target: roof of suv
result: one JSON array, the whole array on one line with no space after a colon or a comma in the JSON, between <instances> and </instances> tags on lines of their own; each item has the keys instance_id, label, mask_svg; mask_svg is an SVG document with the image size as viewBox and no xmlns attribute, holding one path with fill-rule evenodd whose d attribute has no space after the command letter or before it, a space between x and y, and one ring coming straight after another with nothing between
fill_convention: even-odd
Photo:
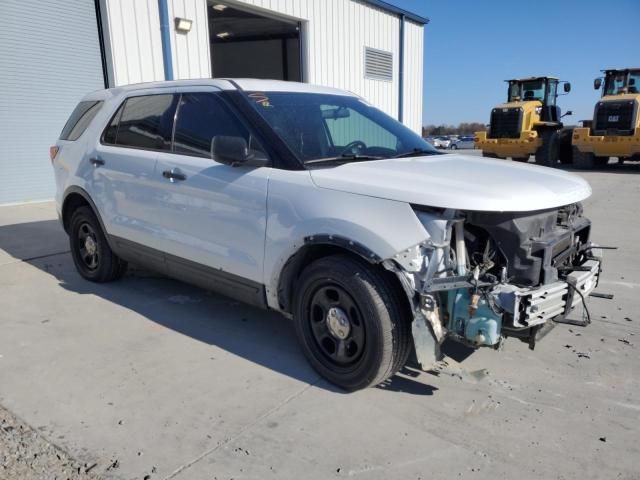
<instances>
[{"instance_id":1,"label":"roof of suv","mask_svg":"<svg viewBox=\"0 0 640 480\"><path fill-rule=\"evenodd\" d=\"M205 78L199 79L147 82L120 86L104 90L100 90L89 94L85 97L85 100L108 98L110 96L115 96L127 92L134 92L138 90L143 90L159 88L169 88L203 86L211 86L219 88L223 90L233 90L240 89L248 91L273 92L300 92L352 96L356 96L355 94L342 90L334 88L298 82L241 78L234 79L226 78L214 79Z\"/></svg>"}]
</instances>

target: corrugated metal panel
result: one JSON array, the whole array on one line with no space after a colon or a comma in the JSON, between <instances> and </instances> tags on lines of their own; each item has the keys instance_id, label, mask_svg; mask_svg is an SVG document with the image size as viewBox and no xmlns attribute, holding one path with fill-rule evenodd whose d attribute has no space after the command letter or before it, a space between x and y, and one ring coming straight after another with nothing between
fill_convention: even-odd
<instances>
[{"instance_id":1,"label":"corrugated metal panel","mask_svg":"<svg viewBox=\"0 0 640 480\"><path fill-rule=\"evenodd\" d=\"M377 80L382 80L391 81L393 78L393 57L392 53L378 50L367 47L365 47L365 56L364 60L365 64L364 68L365 72L365 77Z\"/></svg>"},{"instance_id":2,"label":"corrugated metal panel","mask_svg":"<svg viewBox=\"0 0 640 480\"><path fill-rule=\"evenodd\" d=\"M123 85L151 81L164 80L164 75L158 4L158 0L104 0L106 8L106 20L109 32L109 42L115 85Z\"/></svg>"},{"instance_id":3,"label":"corrugated metal panel","mask_svg":"<svg viewBox=\"0 0 640 480\"><path fill-rule=\"evenodd\" d=\"M413 130L420 134L422 129L423 101L423 68L424 26L408 21L405 24L405 49L404 72L404 116L403 123Z\"/></svg>"},{"instance_id":4,"label":"corrugated metal panel","mask_svg":"<svg viewBox=\"0 0 640 480\"><path fill-rule=\"evenodd\" d=\"M303 21L303 32L307 45L306 72L305 81L345 89L360 95L390 115L397 117L398 109L398 74L397 61L399 50L399 20L398 16L360 1L350 0L239 0L244 3L272 13L274 12ZM365 46L392 53L393 58L393 72L391 81L384 81L365 78L364 65Z\"/></svg>"},{"instance_id":5,"label":"corrugated metal panel","mask_svg":"<svg viewBox=\"0 0 640 480\"><path fill-rule=\"evenodd\" d=\"M254 11L301 21L303 40L306 44L304 59L305 81L345 89L360 95L395 118L398 113L398 65L400 20L397 15L358 0L234 0L234 4L240 7L244 4ZM160 39L157 0L103 0L107 2L116 85L162 79L162 52ZM174 78L200 78L211 76L206 0L168 0L171 20ZM405 84L407 101L415 103L416 98L422 98L422 79L414 76L422 67L422 26L407 21L405 55ZM391 53L393 66L390 81L365 77L365 47ZM411 104L405 107L405 123L418 131L422 107ZM192 30L186 34L175 33L173 23L174 17L184 17L193 21ZM147 2L146 10L138 7L141 2ZM147 44L141 41L143 37L149 39Z\"/></svg>"},{"instance_id":6,"label":"corrugated metal panel","mask_svg":"<svg viewBox=\"0 0 640 480\"><path fill-rule=\"evenodd\" d=\"M169 14L171 20L170 27L172 35L172 50L174 70L174 78L178 79L197 78L206 78L211 77L211 65L209 49L209 39L206 0L168 0ZM177 17L186 18L192 21L192 30L187 33L180 33L175 31L175 25L173 21Z\"/></svg>"},{"instance_id":7,"label":"corrugated metal panel","mask_svg":"<svg viewBox=\"0 0 640 480\"><path fill-rule=\"evenodd\" d=\"M20 0L1 0L0 5L0 17L2 21L0 33L0 173L2 180L0 191L0 203L19 202L53 198L55 188L53 172L48 155L48 147L55 143L68 117L82 96L91 91L104 87L94 2L85 0L51 0L44 2Z\"/></svg>"}]
</instances>

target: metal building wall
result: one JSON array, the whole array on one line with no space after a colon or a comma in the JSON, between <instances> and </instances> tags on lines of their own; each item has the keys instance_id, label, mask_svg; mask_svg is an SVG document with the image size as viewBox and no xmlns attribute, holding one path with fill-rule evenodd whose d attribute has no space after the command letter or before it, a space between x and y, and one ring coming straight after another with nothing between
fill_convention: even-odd
<instances>
[{"instance_id":1,"label":"metal building wall","mask_svg":"<svg viewBox=\"0 0 640 480\"><path fill-rule=\"evenodd\" d=\"M226 0L227 4L252 9L257 13L280 16L301 22L304 54L304 81L348 90L360 95L379 108L394 117L398 116L400 20L396 14L357 0ZM114 85L164 79L157 0L103 0L108 11L109 35ZM168 0L174 78L204 78L211 76L206 0ZM420 132L422 112L422 26L406 20L405 26L404 109L404 123L416 131ZM393 77L391 81L367 79L364 75L364 50L366 46L393 53ZM175 33L173 21L174 17L184 17L193 21L192 30L186 34Z\"/></svg>"},{"instance_id":2,"label":"metal building wall","mask_svg":"<svg viewBox=\"0 0 640 480\"><path fill-rule=\"evenodd\" d=\"M158 0L101 0L106 34L105 42L108 46L107 51L111 82L113 86L160 80L164 80L164 74L158 5Z\"/></svg>"},{"instance_id":3,"label":"metal building wall","mask_svg":"<svg viewBox=\"0 0 640 480\"><path fill-rule=\"evenodd\" d=\"M405 21L405 47L404 70L404 102L403 123L416 132L420 134L422 129L423 99L423 72L424 30L424 26L409 21Z\"/></svg>"},{"instance_id":4,"label":"metal building wall","mask_svg":"<svg viewBox=\"0 0 640 480\"><path fill-rule=\"evenodd\" d=\"M379 108L392 116L397 117L398 111L398 76L399 34L400 22L398 16L364 3L351 0L310 0L302 1L280 0L242 0L238 2L299 19L303 22L303 37L306 41L306 69L305 81L348 90L360 95ZM366 46L393 53L393 81L384 81L364 78L364 50Z\"/></svg>"}]
</instances>

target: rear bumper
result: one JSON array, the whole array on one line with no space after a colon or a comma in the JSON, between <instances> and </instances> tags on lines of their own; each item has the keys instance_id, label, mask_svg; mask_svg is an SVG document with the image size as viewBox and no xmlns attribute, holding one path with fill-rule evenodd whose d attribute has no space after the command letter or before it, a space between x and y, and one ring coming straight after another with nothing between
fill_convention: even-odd
<instances>
[{"instance_id":1,"label":"rear bumper","mask_svg":"<svg viewBox=\"0 0 640 480\"><path fill-rule=\"evenodd\" d=\"M572 145L582 152L588 153L592 153L596 156L611 157L630 157L634 155L640 154L640 128L636 128L633 135L627 136L591 136L589 128L581 128L573 129Z\"/></svg>"},{"instance_id":2,"label":"rear bumper","mask_svg":"<svg viewBox=\"0 0 640 480\"><path fill-rule=\"evenodd\" d=\"M536 131L522 131L519 138L509 138L491 139L487 137L487 132L477 132L475 135L474 147L488 153L491 153L503 158L510 157L527 157L534 154L538 148L542 145L542 140L538 135Z\"/></svg>"}]
</instances>

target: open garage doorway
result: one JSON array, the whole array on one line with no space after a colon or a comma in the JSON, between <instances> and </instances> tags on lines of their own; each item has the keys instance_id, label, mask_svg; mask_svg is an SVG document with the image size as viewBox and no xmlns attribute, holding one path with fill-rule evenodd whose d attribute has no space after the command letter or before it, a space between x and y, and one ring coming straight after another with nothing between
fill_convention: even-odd
<instances>
[{"instance_id":1,"label":"open garage doorway","mask_svg":"<svg viewBox=\"0 0 640 480\"><path fill-rule=\"evenodd\" d=\"M265 16L214 1L208 1L208 14L212 75L217 78L226 77L257 78L297 81L302 81L300 30L299 22L283 20Z\"/></svg>"}]
</instances>

